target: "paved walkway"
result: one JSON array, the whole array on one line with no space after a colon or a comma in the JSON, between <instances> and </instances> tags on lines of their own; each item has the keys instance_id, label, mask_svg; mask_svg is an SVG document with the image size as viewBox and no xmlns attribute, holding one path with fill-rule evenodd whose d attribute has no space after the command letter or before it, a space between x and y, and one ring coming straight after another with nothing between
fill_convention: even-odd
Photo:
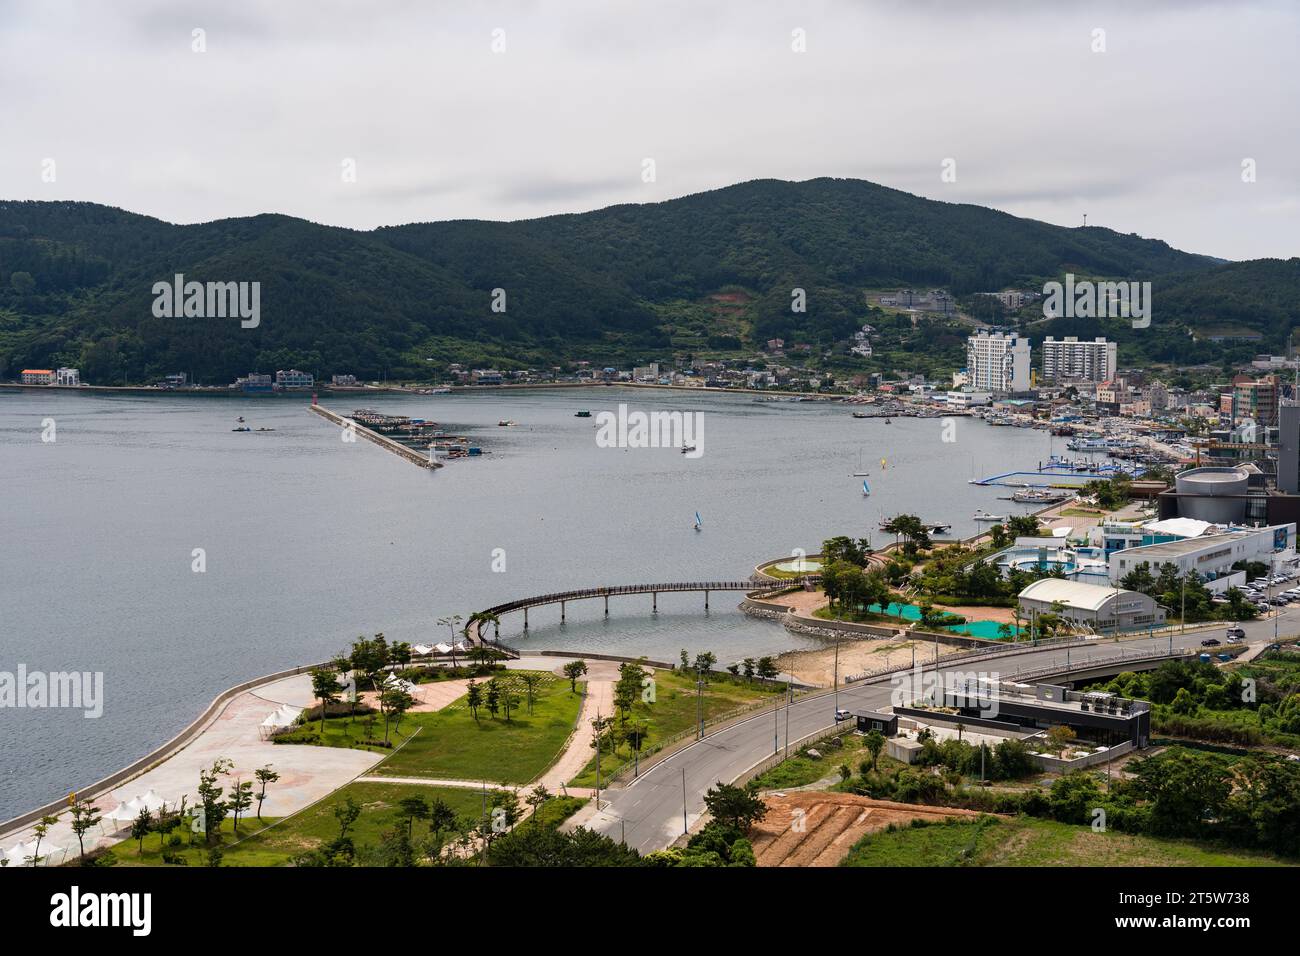
<instances>
[{"instance_id":1,"label":"paved walkway","mask_svg":"<svg viewBox=\"0 0 1300 956\"><path fill-rule=\"evenodd\" d=\"M235 781L253 781L253 771L269 763L281 778L268 786L262 816L279 818L306 807L373 767L384 755L367 751L305 745L274 744L261 738L260 723L283 703L304 707L313 704L310 676L305 673L259 686L234 697L192 742L165 761L91 802L105 815L122 803L152 790L172 809L188 794L187 806L194 805L199 769L207 769L220 757L234 761L230 775L221 781L228 789ZM70 827L70 815L64 812L42 842L42 856L49 852L53 863L61 861L59 850L67 849L69 860L77 854L77 840ZM129 824L106 821L85 837L86 851L118 842L129 834ZM6 851L19 841L35 842L31 826L4 835L0 842L0 850Z\"/></svg>"}]
</instances>

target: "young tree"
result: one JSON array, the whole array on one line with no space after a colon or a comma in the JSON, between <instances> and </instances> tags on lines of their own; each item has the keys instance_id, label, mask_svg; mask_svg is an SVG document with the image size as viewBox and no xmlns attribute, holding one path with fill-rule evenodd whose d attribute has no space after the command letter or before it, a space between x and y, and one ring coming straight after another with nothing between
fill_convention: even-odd
<instances>
[{"instance_id":1,"label":"young tree","mask_svg":"<svg viewBox=\"0 0 1300 956\"><path fill-rule=\"evenodd\" d=\"M863 745L870 755L871 759L871 768L874 773L877 769L879 757L886 744L886 739L882 733L878 730L874 729L864 737Z\"/></svg>"},{"instance_id":2,"label":"young tree","mask_svg":"<svg viewBox=\"0 0 1300 956\"><path fill-rule=\"evenodd\" d=\"M402 799L399 803L399 808L402 816L406 818L408 839L413 839L413 824L416 819L427 820L430 816L430 807L427 801L421 796L413 796Z\"/></svg>"},{"instance_id":3,"label":"young tree","mask_svg":"<svg viewBox=\"0 0 1300 956\"><path fill-rule=\"evenodd\" d=\"M395 718L399 726L401 718L414 704L415 700L404 688L394 681L384 685L379 696L380 708L385 720L385 744L389 741L389 730L390 720Z\"/></svg>"},{"instance_id":4,"label":"young tree","mask_svg":"<svg viewBox=\"0 0 1300 956\"><path fill-rule=\"evenodd\" d=\"M36 838L36 841L33 853L35 863L39 863L41 859L39 851L42 840L48 833L50 828L58 822L58 815L46 815L41 818L40 822L33 827L33 832Z\"/></svg>"},{"instance_id":5,"label":"young tree","mask_svg":"<svg viewBox=\"0 0 1300 956\"><path fill-rule=\"evenodd\" d=\"M218 838L222 821L226 817L229 806L223 799L224 788L216 784L220 776L228 775L233 765L228 758L218 758L209 770L199 770L200 783L196 790L202 814L205 839L210 845Z\"/></svg>"},{"instance_id":6,"label":"young tree","mask_svg":"<svg viewBox=\"0 0 1300 956\"><path fill-rule=\"evenodd\" d=\"M513 712L518 706L520 702L520 698L512 689L511 685L507 683L503 683L501 697L501 703L504 717L507 722L511 721Z\"/></svg>"},{"instance_id":7,"label":"young tree","mask_svg":"<svg viewBox=\"0 0 1300 956\"><path fill-rule=\"evenodd\" d=\"M493 678L487 682L486 701L486 705L491 717L495 719L500 709L501 705L502 686L499 678Z\"/></svg>"},{"instance_id":8,"label":"young tree","mask_svg":"<svg viewBox=\"0 0 1300 956\"><path fill-rule=\"evenodd\" d=\"M346 839L348 831L360 816L362 808L353 797L348 796L342 804L336 806L333 811L340 828L339 841Z\"/></svg>"},{"instance_id":9,"label":"young tree","mask_svg":"<svg viewBox=\"0 0 1300 956\"><path fill-rule=\"evenodd\" d=\"M93 827L98 825L101 819L100 810L74 795L71 799L71 827L79 842L79 855L83 862L85 857L84 846L84 836Z\"/></svg>"},{"instance_id":10,"label":"young tree","mask_svg":"<svg viewBox=\"0 0 1300 956\"><path fill-rule=\"evenodd\" d=\"M745 658L742 662L742 670L746 680L751 682L756 672L756 661L752 658Z\"/></svg>"},{"instance_id":11,"label":"young tree","mask_svg":"<svg viewBox=\"0 0 1300 956\"><path fill-rule=\"evenodd\" d=\"M767 680L771 680L775 678L779 672L774 660L771 656L763 656L758 660L757 667L758 676L762 679Z\"/></svg>"},{"instance_id":12,"label":"young tree","mask_svg":"<svg viewBox=\"0 0 1300 956\"><path fill-rule=\"evenodd\" d=\"M441 849L443 832L452 830L456 826L457 820L455 812L447 803L440 798L434 798L430 804L428 817L430 832L436 846Z\"/></svg>"},{"instance_id":13,"label":"young tree","mask_svg":"<svg viewBox=\"0 0 1300 956\"><path fill-rule=\"evenodd\" d=\"M483 691L481 686L471 678L467 686L467 698L466 702L472 716L477 724L478 720L478 708L483 704Z\"/></svg>"},{"instance_id":14,"label":"young tree","mask_svg":"<svg viewBox=\"0 0 1300 956\"><path fill-rule=\"evenodd\" d=\"M694 663L694 668L699 675L707 681L708 675L717 662L716 656L711 652L706 651L696 655Z\"/></svg>"},{"instance_id":15,"label":"young tree","mask_svg":"<svg viewBox=\"0 0 1300 956\"><path fill-rule=\"evenodd\" d=\"M534 825L538 825L538 816L541 809L548 800L551 799L551 795L544 785L538 784L529 794L525 802L529 805L532 810L532 817Z\"/></svg>"},{"instance_id":16,"label":"young tree","mask_svg":"<svg viewBox=\"0 0 1300 956\"><path fill-rule=\"evenodd\" d=\"M320 732L323 736L327 709L330 703L335 702L339 696L339 686L334 672L325 668L315 668L310 673L312 684L313 694L321 703Z\"/></svg>"},{"instance_id":17,"label":"young tree","mask_svg":"<svg viewBox=\"0 0 1300 956\"><path fill-rule=\"evenodd\" d=\"M137 856L142 855L143 849L143 841L152 828L152 817L148 809L142 807L139 814L132 822L130 830L131 837L137 840L138 845Z\"/></svg>"},{"instance_id":18,"label":"young tree","mask_svg":"<svg viewBox=\"0 0 1300 956\"><path fill-rule=\"evenodd\" d=\"M530 672L524 672L519 676L526 689L527 709L530 716L533 712L534 702L537 689L541 681L541 675Z\"/></svg>"},{"instance_id":19,"label":"young tree","mask_svg":"<svg viewBox=\"0 0 1300 956\"><path fill-rule=\"evenodd\" d=\"M587 674L588 670L587 663L583 660L574 660L564 665L563 670L564 675L570 680L571 686L571 693L576 693L576 683L578 679Z\"/></svg>"},{"instance_id":20,"label":"young tree","mask_svg":"<svg viewBox=\"0 0 1300 956\"><path fill-rule=\"evenodd\" d=\"M619 671L620 676L614 687L614 701L621 720L626 720L642 691L642 686L647 675L646 671L639 662L633 663L621 663Z\"/></svg>"},{"instance_id":21,"label":"young tree","mask_svg":"<svg viewBox=\"0 0 1300 956\"><path fill-rule=\"evenodd\" d=\"M253 791L253 785L252 781L240 782L237 778L234 785L231 789L227 802L232 816L234 835L238 836L238 826L240 815L246 812L252 805L254 800Z\"/></svg>"},{"instance_id":22,"label":"young tree","mask_svg":"<svg viewBox=\"0 0 1300 956\"><path fill-rule=\"evenodd\" d=\"M266 789L269 784L279 780L279 774L270 769L272 765L268 764L254 771L254 775L261 786L257 795L257 819L261 821L261 809L266 796Z\"/></svg>"}]
</instances>

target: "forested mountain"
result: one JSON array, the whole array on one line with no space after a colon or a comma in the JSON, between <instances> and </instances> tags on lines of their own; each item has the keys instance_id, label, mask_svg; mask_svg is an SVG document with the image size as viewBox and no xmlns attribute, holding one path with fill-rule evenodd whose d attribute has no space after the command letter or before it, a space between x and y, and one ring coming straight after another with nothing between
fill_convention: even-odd
<instances>
[{"instance_id":1,"label":"forested mountain","mask_svg":"<svg viewBox=\"0 0 1300 956\"><path fill-rule=\"evenodd\" d=\"M1184 326L1233 325L1282 337L1297 318L1297 262L1227 263L1174 250L1164 243L1098 228L1062 228L980 207L932 201L863 181L821 179L804 182L756 181L666 202L514 222L455 221L401 225L362 233L272 214L184 226L82 202L0 202L0 378L28 366L79 365L85 380L97 383L146 382L171 371L188 370L200 382L225 383L242 373L294 366L321 375L348 371L367 378L423 378L447 360L538 366L576 357L608 362L669 357L682 325L714 322L705 304L728 295L736 305L725 328L704 328L704 334L749 350L771 336L828 345L847 336L868 314L863 289L946 287L958 295L1018 285L1032 287L1063 273L1155 281L1155 326L1174 343L1189 343ZM232 319L156 318L151 313L153 283L177 274L199 281L261 282L261 326L246 330ZM807 292L807 312L791 312L791 289ZM493 289L505 289L505 312L491 310Z\"/></svg>"}]
</instances>

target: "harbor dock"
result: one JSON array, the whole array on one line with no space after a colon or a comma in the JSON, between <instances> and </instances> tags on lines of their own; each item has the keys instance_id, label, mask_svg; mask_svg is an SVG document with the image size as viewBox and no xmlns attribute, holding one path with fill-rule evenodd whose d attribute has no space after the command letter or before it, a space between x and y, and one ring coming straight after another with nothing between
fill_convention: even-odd
<instances>
[{"instance_id":1,"label":"harbor dock","mask_svg":"<svg viewBox=\"0 0 1300 956\"><path fill-rule=\"evenodd\" d=\"M352 428L357 435L421 467L435 469L443 467L442 463L432 460L429 456L409 447L387 436L382 435L351 419L316 404L311 404L310 410L342 428Z\"/></svg>"}]
</instances>

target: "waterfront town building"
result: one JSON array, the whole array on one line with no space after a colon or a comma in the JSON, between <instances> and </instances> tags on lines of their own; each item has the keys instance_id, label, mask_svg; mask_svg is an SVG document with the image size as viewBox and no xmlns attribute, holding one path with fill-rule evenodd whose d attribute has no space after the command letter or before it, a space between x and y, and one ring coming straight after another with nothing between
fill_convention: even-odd
<instances>
[{"instance_id":1,"label":"waterfront town building","mask_svg":"<svg viewBox=\"0 0 1300 956\"><path fill-rule=\"evenodd\" d=\"M1057 384L1072 381L1106 382L1115 378L1117 370L1117 344L1102 337L1081 341L1077 337L1071 336L1058 340L1050 336L1042 342L1042 377L1045 382Z\"/></svg>"},{"instance_id":2,"label":"waterfront town building","mask_svg":"<svg viewBox=\"0 0 1300 956\"><path fill-rule=\"evenodd\" d=\"M1015 332L992 332L981 330L967 339L967 383L974 391L988 391L994 393L1013 393L1026 392L1031 388L1030 365L1030 342Z\"/></svg>"}]
</instances>

